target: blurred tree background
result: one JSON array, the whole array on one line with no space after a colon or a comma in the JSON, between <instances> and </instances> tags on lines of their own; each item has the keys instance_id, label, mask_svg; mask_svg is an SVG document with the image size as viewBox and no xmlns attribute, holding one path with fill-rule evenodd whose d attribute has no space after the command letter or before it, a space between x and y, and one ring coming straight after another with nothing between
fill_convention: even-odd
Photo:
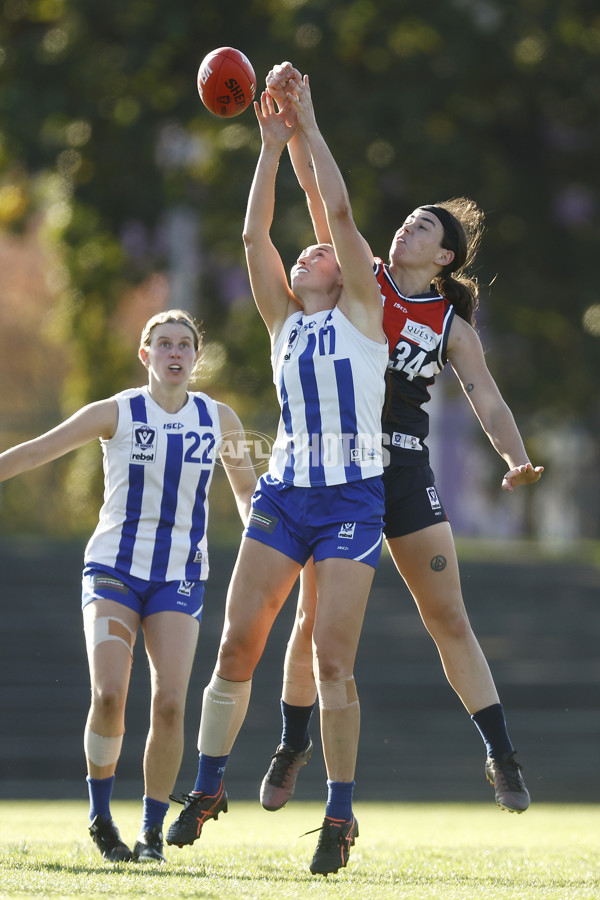
<instances>
[{"instance_id":1,"label":"blurred tree background","mask_svg":"<svg viewBox=\"0 0 600 900\"><path fill-rule=\"evenodd\" d=\"M475 272L483 287L479 327L493 373L520 423L535 463L556 464L558 492L553 509L558 520L573 492L582 494L571 536L598 537L598 463L600 296L594 265L600 249L600 9L592 2L528 0L506 5L498 0L231 0L227 3L136 0L0 0L0 322L0 437L2 449L41 431L83 404L145 380L135 357L140 329L151 313L169 306L183 306L201 318L207 331L203 389L234 405L248 428L273 434L277 416L265 330L253 307L243 261L241 233L246 200L259 148L259 132L252 109L229 121L215 118L202 107L194 84L199 62L213 48L230 44L245 52L255 67L259 91L272 64L288 59L310 74L318 120L347 181L357 224L376 252L385 257L395 228L415 206L466 193L486 210L488 230ZM94 446L3 486L0 530L80 533L94 526L101 483L98 448ZM280 169L274 238L287 265L312 238L304 201L286 159ZM538 519L550 520L543 507L527 519L533 534Z\"/></svg>"}]
</instances>

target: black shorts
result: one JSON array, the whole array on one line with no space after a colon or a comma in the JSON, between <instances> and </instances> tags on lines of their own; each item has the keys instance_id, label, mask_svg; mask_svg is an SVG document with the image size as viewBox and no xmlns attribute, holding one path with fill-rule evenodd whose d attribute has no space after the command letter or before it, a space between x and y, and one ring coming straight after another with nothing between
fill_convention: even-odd
<instances>
[{"instance_id":1,"label":"black shorts","mask_svg":"<svg viewBox=\"0 0 600 900\"><path fill-rule=\"evenodd\" d=\"M434 473L429 466L389 466L384 470L383 479L385 494L384 535L389 539L404 536L440 522L449 521L436 489Z\"/></svg>"}]
</instances>

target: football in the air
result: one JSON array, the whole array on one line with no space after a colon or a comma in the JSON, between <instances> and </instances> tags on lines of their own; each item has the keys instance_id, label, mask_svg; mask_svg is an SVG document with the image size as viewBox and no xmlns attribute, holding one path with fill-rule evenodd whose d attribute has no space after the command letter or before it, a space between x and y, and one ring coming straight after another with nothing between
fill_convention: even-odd
<instances>
[{"instance_id":1,"label":"football in the air","mask_svg":"<svg viewBox=\"0 0 600 900\"><path fill-rule=\"evenodd\" d=\"M233 117L243 112L253 101L256 90L256 78L252 65L246 56L235 48L223 47L210 52L201 62L197 79L198 90L203 103L210 112L221 117Z\"/></svg>"}]
</instances>

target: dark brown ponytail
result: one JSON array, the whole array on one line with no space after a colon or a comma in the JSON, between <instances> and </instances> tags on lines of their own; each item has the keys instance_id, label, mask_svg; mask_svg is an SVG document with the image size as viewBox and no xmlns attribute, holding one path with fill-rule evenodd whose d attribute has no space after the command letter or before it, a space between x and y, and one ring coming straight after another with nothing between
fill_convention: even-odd
<instances>
[{"instance_id":1,"label":"dark brown ponytail","mask_svg":"<svg viewBox=\"0 0 600 900\"><path fill-rule=\"evenodd\" d=\"M460 197L423 207L437 216L445 230L441 246L454 252L454 258L433 280L436 289L453 304L458 315L473 326L475 322L475 315L479 302L479 287L476 279L469 276L466 272L476 257L484 230L484 214L474 201L464 197Z\"/></svg>"}]
</instances>

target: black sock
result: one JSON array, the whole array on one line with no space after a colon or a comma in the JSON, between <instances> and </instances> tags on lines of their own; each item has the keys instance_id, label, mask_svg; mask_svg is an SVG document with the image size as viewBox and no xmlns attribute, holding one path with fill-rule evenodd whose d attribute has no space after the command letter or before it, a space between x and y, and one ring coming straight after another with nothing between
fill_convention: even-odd
<instances>
[{"instance_id":1,"label":"black sock","mask_svg":"<svg viewBox=\"0 0 600 900\"><path fill-rule=\"evenodd\" d=\"M308 743L309 739L309 726L310 720L314 707L314 703L308 707L296 706L288 704L282 699L280 702L283 724L281 743L290 747L297 752L304 750Z\"/></svg>"},{"instance_id":2,"label":"black sock","mask_svg":"<svg viewBox=\"0 0 600 900\"><path fill-rule=\"evenodd\" d=\"M514 753L514 748L509 738L502 705L498 703L484 708L471 716L485 743L488 757L500 761Z\"/></svg>"}]
</instances>

